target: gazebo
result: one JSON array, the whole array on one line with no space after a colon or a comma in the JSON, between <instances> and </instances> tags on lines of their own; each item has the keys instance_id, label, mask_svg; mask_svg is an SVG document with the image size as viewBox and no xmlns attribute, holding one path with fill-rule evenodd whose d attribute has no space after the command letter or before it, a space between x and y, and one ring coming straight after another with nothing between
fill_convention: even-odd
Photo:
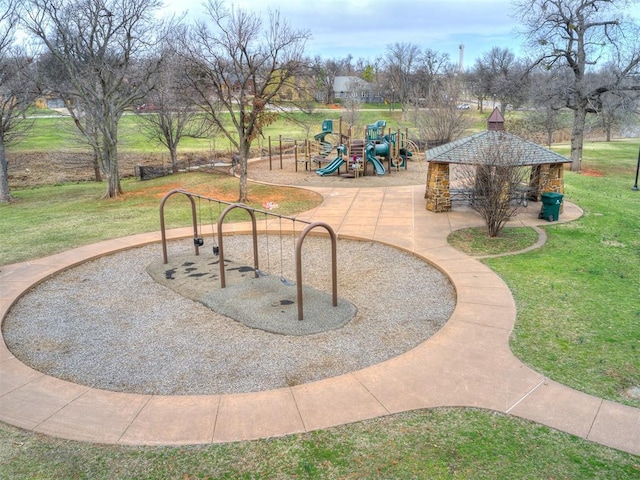
<instances>
[{"instance_id":1,"label":"gazebo","mask_svg":"<svg viewBox=\"0 0 640 480\"><path fill-rule=\"evenodd\" d=\"M504 118L499 109L495 108L488 119L486 131L426 150L426 159L429 163L426 186L426 209L435 212L451 211L451 189L450 164L475 166L485 164L486 150L493 144L503 145L513 151L517 150L521 158L517 166L532 167L528 185L529 199L539 201L542 193L547 192L564 193L564 164L572 161L544 147L504 131Z\"/></svg>"}]
</instances>

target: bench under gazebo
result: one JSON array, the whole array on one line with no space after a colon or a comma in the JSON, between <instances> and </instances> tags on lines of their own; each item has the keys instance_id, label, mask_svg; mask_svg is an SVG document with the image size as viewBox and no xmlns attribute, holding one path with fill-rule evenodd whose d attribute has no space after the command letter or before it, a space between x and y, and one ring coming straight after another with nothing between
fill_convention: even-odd
<instances>
[{"instance_id":1,"label":"bench under gazebo","mask_svg":"<svg viewBox=\"0 0 640 480\"><path fill-rule=\"evenodd\" d=\"M504 118L499 109L495 108L488 119L486 131L426 150L426 159L429 163L426 186L426 209L433 212L445 212L451 210L452 194L456 193L451 187L451 178L450 165L460 165L475 166L486 164L486 150L493 145L502 145L511 150L519 152L520 158L517 165L531 168L526 194L528 200L540 201L542 193L547 192L564 193L564 163L571 163L571 160L540 145L504 131Z\"/></svg>"}]
</instances>

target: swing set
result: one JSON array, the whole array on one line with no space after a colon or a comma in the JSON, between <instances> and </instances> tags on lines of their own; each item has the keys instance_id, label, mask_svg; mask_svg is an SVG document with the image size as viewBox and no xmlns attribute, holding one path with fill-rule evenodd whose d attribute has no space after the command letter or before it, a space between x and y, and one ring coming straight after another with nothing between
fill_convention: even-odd
<instances>
[{"instance_id":1,"label":"swing set","mask_svg":"<svg viewBox=\"0 0 640 480\"><path fill-rule=\"evenodd\" d=\"M183 194L189 199L191 207L192 217L194 252L199 257L199 250L204 244L201 209L201 201L208 201L213 247L213 254L219 257L221 288L226 288L226 274L224 258L224 239L222 231L223 222L227 214L234 209L241 209L247 212L251 218L253 247L254 271L255 279L268 274L259 268L258 239L256 213L264 215L267 256L267 269L269 268L268 217L278 218L279 226L281 281L285 286L297 286L298 321L303 321L303 298L302 249L304 240L311 231L317 228L324 228L331 239L332 287L332 305L337 308L337 237L331 226L324 222L310 222L279 214L266 210L257 209L241 203L232 203L179 189L174 189L165 194L160 203L160 224L163 259L164 264L168 263L166 228L164 210L167 199L176 194ZM297 222L307 225L294 240L296 281L294 282L285 278L283 271L282 223L283 219L292 221L294 233ZM212 202L218 203L218 218L214 229ZM222 211L222 205L227 206ZM198 204L196 208L196 199Z\"/></svg>"}]
</instances>

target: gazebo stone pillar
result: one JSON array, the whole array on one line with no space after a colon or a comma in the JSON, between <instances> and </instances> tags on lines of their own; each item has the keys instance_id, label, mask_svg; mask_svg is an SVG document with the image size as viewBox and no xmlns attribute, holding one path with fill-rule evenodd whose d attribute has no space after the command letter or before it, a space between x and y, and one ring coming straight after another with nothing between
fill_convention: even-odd
<instances>
[{"instance_id":1,"label":"gazebo stone pillar","mask_svg":"<svg viewBox=\"0 0 640 480\"><path fill-rule=\"evenodd\" d=\"M564 163L555 163L553 164L548 164L532 165L531 174L529 185L533 190L534 199L531 200L540 201L541 199L541 193L548 192L564 193Z\"/></svg>"},{"instance_id":2,"label":"gazebo stone pillar","mask_svg":"<svg viewBox=\"0 0 640 480\"><path fill-rule=\"evenodd\" d=\"M430 162L428 168L425 197L426 199L426 209L435 213L451 211L450 182L450 174L449 163Z\"/></svg>"},{"instance_id":3,"label":"gazebo stone pillar","mask_svg":"<svg viewBox=\"0 0 640 480\"><path fill-rule=\"evenodd\" d=\"M554 164L549 164L549 171L547 177L547 182L545 186L545 191L550 191L558 193L564 193L564 165L560 163Z\"/></svg>"}]
</instances>

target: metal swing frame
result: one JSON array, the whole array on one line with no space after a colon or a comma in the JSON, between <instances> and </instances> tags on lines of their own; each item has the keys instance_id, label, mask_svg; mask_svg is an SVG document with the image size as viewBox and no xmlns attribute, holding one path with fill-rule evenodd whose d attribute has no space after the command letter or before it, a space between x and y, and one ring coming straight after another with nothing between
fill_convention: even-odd
<instances>
[{"instance_id":1,"label":"metal swing frame","mask_svg":"<svg viewBox=\"0 0 640 480\"><path fill-rule=\"evenodd\" d=\"M216 223L221 288L226 288L226 274L224 260L224 244L222 226L226 215L231 211L238 208L246 211L251 216L255 278L259 277L258 273L259 269L258 246L256 212L276 217L280 217L280 235L282 235L281 223L283 218L296 222L300 222L307 225L298 236L295 251L296 282L298 310L298 320L303 321L303 294L302 249L304 240L311 231L317 228L325 229L331 240L332 305L337 308L337 235L331 226L324 222L311 222L277 214L269 211L257 209L241 203L231 203L197 194L180 189L176 189L168 192L162 199L160 203L160 218L161 238L164 264L168 263L166 230L164 212L166 201L175 194L183 194L189 198L192 212L193 235L194 239L199 238L198 223L198 216L196 211L195 198L218 202L227 206L220 214ZM194 241L195 256L199 256L199 245ZM268 228L264 228L268 235Z\"/></svg>"}]
</instances>

